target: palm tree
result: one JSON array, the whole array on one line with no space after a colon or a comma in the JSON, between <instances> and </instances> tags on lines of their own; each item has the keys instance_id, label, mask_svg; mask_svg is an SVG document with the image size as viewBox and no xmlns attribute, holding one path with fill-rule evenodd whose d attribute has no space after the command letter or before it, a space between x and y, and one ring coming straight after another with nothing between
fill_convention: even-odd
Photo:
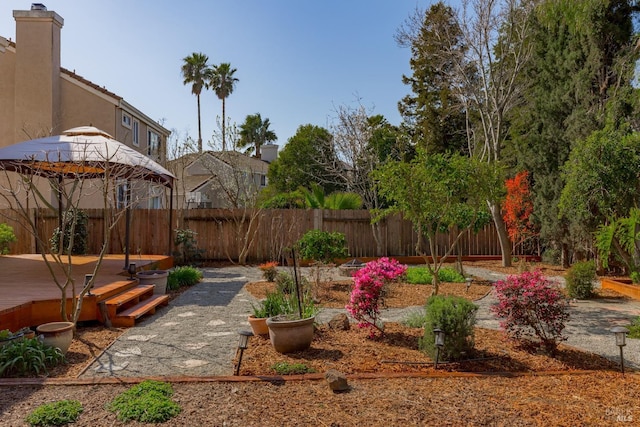
<instances>
[{"instance_id":1,"label":"palm tree","mask_svg":"<svg viewBox=\"0 0 640 427\"><path fill-rule=\"evenodd\" d=\"M183 58L184 63L181 68L181 72L184 79L183 84L186 85L190 83L192 84L192 94L196 95L197 100L198 122L198 151L202 152L201 112L200 101L200 97L203 87L206 84L209 67L207 63L208 61L208 56L202 53L193 52L190 56Z\"/></svg>"},{"instance_id":2,"label":"palm tree","mask_svg":"<svg viewBox=\"0 0 640 427\"><path fill-rule=\"evenodd\" d=\"M260 159L261 157L261 146L269 142L277 140L276 133L269 129L270 123L268 118L263 121L260 114L257 113L252 115L247 115L244 123L240 127L240 140L238 143L238 147L248 147L246 151L249 154L255 150L255 156Z\"/></svg>"},{"instance_id":3,"label":"palm tree","mask_svg":"<svg viewBox=\"0 0 640 427\"><path fill-rule=\"evenodd\" d=\"M232 75L237 71L234 67L232 70L230 63L221 63L221 64L213 66L207 74L207 80L206 85L207 89L212 89L222 101L222 150L226 151L225 132L225 123L226 119L225 114L225 99L233 92L235 85L239 80Z\"/></svg>"}]
</instances>

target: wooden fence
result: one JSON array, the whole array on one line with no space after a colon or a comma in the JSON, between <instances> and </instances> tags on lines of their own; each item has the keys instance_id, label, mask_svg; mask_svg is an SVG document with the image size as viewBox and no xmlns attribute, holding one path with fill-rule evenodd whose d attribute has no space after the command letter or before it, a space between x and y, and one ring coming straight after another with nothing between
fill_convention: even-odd
<instances>
[{"instance_id":1,"label":"wooden fence","mask_svg":"<svg viewBox=\"0 0 640 427\"><path fill-rule=\"evenodd\" d=\"M204 251L203 257L208 260L237 260L244 240L247 236L255 236L249 247L248 262L261 262L267 260L282 260L285 249L297 241L307 230L316 229L345 233L351 257L398 256L416 256L416 245L418 238L410 222L399 216L388 217L378 224L379 245L375 240L369 212L365 210L256 210L194 209L173 211L171 229L190 229L196 232L197 246ZM130 254L169 254L170 244L169 211L136 209L131 211ZM124 215L109 209L90 209L85 211L89 218L89 253L98 253L103 242L103 221L113 222L113 214L121 214L120 218L111 231L109 238L109 253L124 253L125 231ZM466 232L457 246L463 255L501 255L500 247L495 229L491 223L478 233ZM38 252L35 240L10 210L0 210L0 221L13 226L18 241L11 246L11 254ZM40 236L47 242L58 224L57 212L50 210L33 210L33 218L37 222ZM443 233L437 240L440 254L448 247L452 236ZM253 233L247 232L250 226Z\"/></svg>"}]
</instances>

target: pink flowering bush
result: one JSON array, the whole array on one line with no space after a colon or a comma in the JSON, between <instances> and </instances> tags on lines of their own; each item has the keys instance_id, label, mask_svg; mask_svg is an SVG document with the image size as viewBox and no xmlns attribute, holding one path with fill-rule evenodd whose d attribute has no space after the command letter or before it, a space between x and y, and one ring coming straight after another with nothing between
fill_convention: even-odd
<instances>
[{"instance_id":1,"label":"pink flowering bush","mask_svg":"<svg viewBox=\"0 0 640 427\"><path fill-rule=\"evenodd\" d=\"M378 330L382 336L384 332L378 318L381 304L383 298L385 285L403 275L406 271L407 267L399 263L397 260L384 257L368 263L353 275L354 283L349 302L345 307L351 316L359 322L358 327L371 327L370 337L373 338Z\"/></svg>"},{"instance_id":2,"label":"pink flowering bush","mask_svg":"<svg viewBox=\"0 0 640 427\"><path fill-rule=\"evenodd\" d=\"M536 348L541 348L552 355L561 341L566 340L562 333L569 318L568 304L558 286L544 277L539 270L534 272L525 272L519 275L511 275L504 281L498 281L495 285L498 301L492 308L492 312L502 319L500 325L510 339L516 340L522 344L528 344Z\"/></svg>"}]
</instances>

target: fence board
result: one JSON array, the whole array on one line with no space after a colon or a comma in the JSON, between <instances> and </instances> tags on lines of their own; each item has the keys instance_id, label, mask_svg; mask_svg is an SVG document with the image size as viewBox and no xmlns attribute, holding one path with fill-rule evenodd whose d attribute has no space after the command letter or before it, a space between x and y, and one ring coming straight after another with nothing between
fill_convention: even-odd
<instances>
[{"instance_id":1,"label":"fence board","mask_svg":"<svg viewBox=\"0 0 640 427\"><path fill-rule=\"evenodd\" d=\"M248 262L260 262L268 260L282 260L286 258L285 249L290 247L307 231L317 225L326 231L345 233L350 255L356 257L399 256L416 256L416 243L419 239L410 222L397 215L382 219L378 225L382 246L377 247L369 212L365 210L348 210L344 211L271 209L267 210L193 209L173 212L174 223L172 229L190 229L196 232L198 247L204 250L204 258L210 260L237 260L252 217L256 237L248 249ZM131 210L130 254L167 254L169 246L169 210ZM89 253L98 253L103 242L103 225L106 220L110 225L119 217L109 234L110 253L124 253L126 226L123 213L109 209L88 209ZM495 227L491 223L475 234L470 231L464 233L454 254L459 251L464 255L501 255ZM7 223L13 227L18 240L9 248L12 254L37 252L34 240L15 213L7 209L0 211L0 221ZM40 237L47 242L58 224L57 212L51 210L33 210L33 216L38 223ZM444 254L454 235L443 234L437 238L439 254ZM428 255L430 251L424 241L422 249ZM518 251L514 255L526 255Z\"/></svg>"}]
</instances>

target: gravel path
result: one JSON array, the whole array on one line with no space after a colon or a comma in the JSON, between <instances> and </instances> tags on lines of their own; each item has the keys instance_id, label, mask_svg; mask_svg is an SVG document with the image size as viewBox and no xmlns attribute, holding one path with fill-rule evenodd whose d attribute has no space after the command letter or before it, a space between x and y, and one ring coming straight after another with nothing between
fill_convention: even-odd
<instances>
[{"instance_id":1,"label":"gravel path","mask_svg":"<svg viewBox=\"0 0 640 427\"><path fill-rule=\"evenodd\" d=\"M236 350L239 330L250 330L246 317L251 313L251 304L256 302L255 298L243 290L244 283L261 279L261 271L255 267L205 268L203 282L186 291L170 303L168 307L159 309L155 315L129 329L86 370L81 377L110 376L126 377L135 376L197 376L230 375L234 372L232 363ZM610 330L613 326L626 325L634 318L640 315L640 303L611 300L571 302L571 318L566 328L567 343L574 347L599 354L614 360L619 361L619 349ZM498 322L490 312L490 307L496 300L492 293L478 301L477 326L492 329L499 329ZM628 339L624 351L625 365L640 369L640 340ZM422 311L423 307L410 307L403 309L387 309L382 311L382 321L403 321L411 312ZM467 274L486 280L497 281L507 276L475 267L465 267ZM317 318L317 322L324 323L344 309L323 309ZM552 278L562 283L563 278Z\"/></svg>"}]
</instances>

